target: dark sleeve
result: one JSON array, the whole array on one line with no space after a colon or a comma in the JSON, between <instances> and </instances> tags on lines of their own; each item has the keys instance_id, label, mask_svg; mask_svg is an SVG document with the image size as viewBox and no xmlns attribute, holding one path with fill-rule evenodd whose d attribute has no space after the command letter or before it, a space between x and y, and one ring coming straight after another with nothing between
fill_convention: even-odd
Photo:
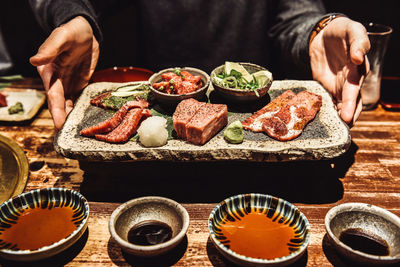
<instances>
[{"instance_id":1,"label":"dark sleeve","mask_svg":"<svg viewBox=\"0 0 400 267\"><path fill-rule=\"evenodd\" d=\"M319 21L326 15L324 6L320 0L298 0L294 1L288 0L282 0L280 1L271 1L276 5L274 9L275 14L270 14L273 21L271 22L272 26L269 30L268 35L272 42L274 47L280 53L276 53L277 58L279 55L279 68L286 73L293 73L305 75L311 75L311 70L309 62L309 38L312 31Z\"/></svg>"},{"instance_id":2,"label":"dark sleeve","mask_svg":"<svg viewBox=\"0 0 400 267\"><path fill-rule=\"evenodd\" d=\"M102 41L102 33L98 21L96 14L92 6L88 0L30 0L29 2L37 20L43 29L50 33L53 29L61 25L78 16L82 16L89 22L91 26L96 39L100 42Z\"/></svg>"}]
</instances>

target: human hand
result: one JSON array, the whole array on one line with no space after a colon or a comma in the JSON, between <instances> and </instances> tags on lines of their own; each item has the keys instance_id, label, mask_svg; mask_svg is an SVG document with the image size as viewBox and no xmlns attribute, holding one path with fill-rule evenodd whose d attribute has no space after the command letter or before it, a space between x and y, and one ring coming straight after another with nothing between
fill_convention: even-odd
<instances>
[{"instance_id":1,"label":"human hand","mask_svg":"<svg viewBox=\"0 0 400 267\"><path fill-rule=\"evenodd\" d=\"M72 19L68 22L55 29L40 47L36 55L30 58L30 63L36 67L41 78L46 91L48 102L48 106L56 128L61 129L69 112L72 110L74 101L83 88L88 84L89 80L95 69L99 55L99 44L94 35L91 27L85 18L79 16Z\"/></svg>"},{"instance_id":2,"label":"human hand","mask_svg":"<svg viewBox=\"0 0 400 267\"><path fill-rule=\"evenodd\" d=\"M344 17L340 17L333 20L319 33L315 37L311 43L309 48L310 60L313 78L318 81L332 94L339 113L341 117L347 124L352 125L358 118L362 110L362 103L360 93L360 87L369 69L369 64L366 55L370 48L370 43L365 28L359 23Z\"/></svg>"}]
</instances>

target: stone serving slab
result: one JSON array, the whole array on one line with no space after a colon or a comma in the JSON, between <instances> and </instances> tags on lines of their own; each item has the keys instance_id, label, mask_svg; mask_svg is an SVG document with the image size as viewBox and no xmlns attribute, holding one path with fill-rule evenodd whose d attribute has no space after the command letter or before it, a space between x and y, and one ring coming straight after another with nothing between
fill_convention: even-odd
<instances>
[{"instance_id":1,"label":"stone serving slab","mask_svg":"<svg viewBox=\"0 0 400 267\"><path fill-rule=\"evenodd\" d=\"M65 157L88 161L151 161L155 160L172 161L215 161L228 160L251 161L264 161L269 162L303 160L318 160L335 158L344 153L350 147L351 139L349 127L341 120L332 101L331 95L317 82L313 81L285 80L281 81L274 81L267 95L258 101L250 104L241 104L227 103L229 114L229 123L238 119L242 121L254 112L264 106L272 99L279 95L285 90L292 89L296 94L304 89L322 96L322 107L313 121L309 123L299 137L291 141L283 142L275 140L262 133L256 133L245 131L244 141L240 144L228 144L223 137L223 130L204 145L200 146L191 144L182 140L174 139L168 140L167 144L161 147L147 148L141 145L139 141L131 140L123 144L111 144L79 135L79 131L84 128L98 123L112 116L112 112L90 105L90 99L106 91L112 90L124 84L118 83L94 83L86 87L76 103L74 108L70 113L63 127L58 133L54 141L55 150ZM224 103L225 101L210 86L208 94L209 100L213 103ZM156 104L153 108L166 115L173 114L173 108L165 108Z\"/></svg>"}]
</instances>

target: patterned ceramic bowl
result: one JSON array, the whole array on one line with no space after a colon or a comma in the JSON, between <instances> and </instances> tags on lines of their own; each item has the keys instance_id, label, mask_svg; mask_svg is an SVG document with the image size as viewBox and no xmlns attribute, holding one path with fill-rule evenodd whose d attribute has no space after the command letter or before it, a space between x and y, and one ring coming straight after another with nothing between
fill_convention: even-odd
<instances>
[{"instance_id":1,"label":"patterned ceramic bowl","mask_svg":"<svg viewBox=\"0 0 400 267\"><path fill-rule=\"evenodd\" d=\"M325 224L327 235L333 246L339 253L350 259L363 265L394 265L400 263L400 218L387 210L370 204L362 203L344 203L331 208L325 216Z\"/></svg>"},{"instance_id":2,"label":"patterned ceramic bowl","mask_svg":"<svg viewBox=\"0 0 400 267\"><path fill-rule=\"evenodd\" d=\"M310 226L306 217L292 204L282 199L262 194L253 193L247 194L237 195L224 200L214 208L209 217L208 226L212 242L221 253L225 257L236 264L250 266L273 266L277 265L282 266L290 264L294 262L302 256L308 245L310 237Z\"/></svg>"},{"instance_id":3,"label":"patterned ceramic bowl","mask_svg":"<svg viewBox=\"0 0 400 267\"><path fill-rule=\"evenodd\" d=\"M80 238L87 228L89 213L89 207L88 202L79 192L64 188L47 188L30 191L21 194L3 203L0 207L0 255L7 259L18 261L34 261L52 256L63 251L72 245Z\"/></svg>"},{"instance_id":4,"label":"patterned ceramic bowl","mask_svg":"<svg viewBox=\"0 0 400 267\"><path fill-rule=\"evenodd\" d=\"M223 97L228 100L232 102L236 102L240 103L247 102L251 102L259 100L266 95L268 91L271 86L273 81L272 77L266 85L260 88L256 89L258 95L252 90L235 89L233 88L225 87L218 85L215 81L215 76L220 74L223 72L225 65L221 65L213 70L210 75L213 88ZM252 74L258 71L266 70L266 68L255 64L249 63L239 63L251 74Z\"/></svg>"},{"instance_id":5,"label":"patterned ceramic bowl","mask_svg":"<svg viewBox=\"0 0 400 267\"><path fill-rule=\"evenodd\" d=\"M208 74L200 69L188 67L178 67L174 68L170 68L162 70L154 74L149 78L150 88L153 94L155 99L161 104L168 106L175 106L181 101L185 99L192 98L199 100L203 99L209 87L210 82L210 78ZM170 94L162 92L154 88L152 84L162 81L161 75L164 73L177 71L175 70L187 71L192 74L201 77L202 82L203 86L196 91L190 93L184 94Z\"/></svg>"},{"instance_id":6,"label":"patterned ceramic bowl","mask_svg":"<svg viewBox=\"0 0 400 267\"><path fill-rule=\"evenodd\" d=\"M156 196L148 196L133 199L122 204L113 211L109 221L109 230L111 235L118 245L127 253L138 256L145 257L150 257L160 255L166 253L177 246L182 241L185 236L189 226L189 217L188 213L184 207L175 201L167 198Z\"/></svg>"}]
</instances>

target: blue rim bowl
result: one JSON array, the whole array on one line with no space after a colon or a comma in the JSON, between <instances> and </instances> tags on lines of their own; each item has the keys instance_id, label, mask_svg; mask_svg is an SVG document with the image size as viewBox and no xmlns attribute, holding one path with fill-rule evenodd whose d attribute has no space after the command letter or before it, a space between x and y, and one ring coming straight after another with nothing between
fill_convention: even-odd
<instances>
[{"instance_id":1,"label":"blue rim bowl","mask_svg":"<svg viewBox=\"0 0 400 267\"><path fill-rule=\"evenodd\" d=\"M219 203L212 211L209 217L208 223L208 227L212 241L221 254L229 260L237 264L245 266L284 266L292 263L299 259L304 253L308 245L310 238L310 225L305 215L298 210L294 205L285 200L268 195L256 193L251 193L247 194L242 194L230 197ZM284 220L280 219L278 222L289 225L294 228L297 234L296 238L301 241L297 245L297 249L288 255L283 257L272 259L268 259L254 258L239 254L231 250L228 246L223 244L221 241L227 242L221 234L220 227L226 217L236 218L245 216L245 214L237 211L257 208L260 211L267 213L274 212L269 216L282 216Z\"/></svg>"},{"instance_id":2,"label":"blue rim bowl","mask_svg":"<svg viewBox=\"0 0 400 267\"><path fill-rule=\"evenodd\" d=\"M87 228L89 213L89 205L87 200L79 193L73 190L64 188L44 188L23 193L7 201L0 205L0 256L6 259L17 261L34 261L50 257L63 251L75 243L83 234ZM17 222L18 218L25 210L35 208L45 208L64 207L69 206L73 208L74 212L74 224L78 226L71 234L60 240L50 245L33 250L21 250L17 248L17 244L12 244L2 241L3 232Z\"/></svg>"}]
</instances>

